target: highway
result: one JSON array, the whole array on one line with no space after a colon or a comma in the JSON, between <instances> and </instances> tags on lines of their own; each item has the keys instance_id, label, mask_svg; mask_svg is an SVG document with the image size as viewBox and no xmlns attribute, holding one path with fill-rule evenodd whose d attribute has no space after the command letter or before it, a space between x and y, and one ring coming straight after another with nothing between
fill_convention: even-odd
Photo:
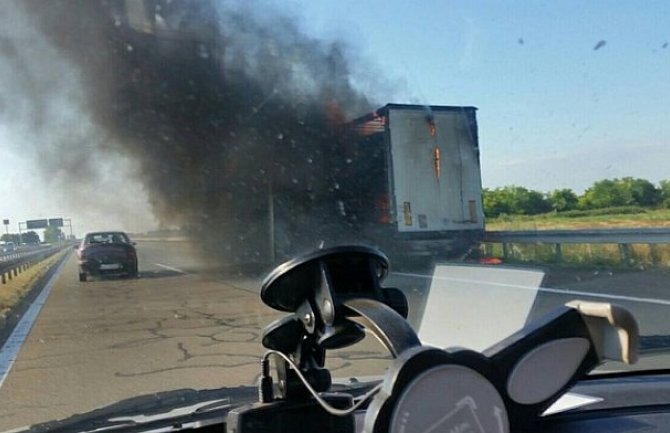
<instances>
[{"instance_id":1,"label":"highway","mask_svg":"<svg viewBox=\"0 0 670 433\"><path fill-rule=\"evenodd\" d=\"M214 272L202 265L188 242L139 242L140 279L108 278L82 283L78 281L75 255L71 254L55 277L47 298L7 375L0 379L0 431L84 412L133 396L180 388L206 389L255 384L258 376L260 356L264 351L260 343L261 328L283 315L263 305L258 295L261 276L228 275L220 271ZM643 333L658 335L668 328L666 318L670 308L670 295L667 290L668 274L661 271L597 272L585 271L550 271L546 281L547 289L537 296L532 313L536 316L554 306L575 298L604 301L610 295L638 315ZM337 377L381 375L388 364L389 356L376 340L367 337L364 342L330 355L327 365ZM398 287L408 293L412 307L410 322L417 324L421 317L421 301L431 281L415 273L392 274L385 285Z\"/></svg>"},{"instance_id":2,"label":"highway","mask_svg":"<svg viewBox=\"0 0 670 433\"><path fill-rule=\"evenodd\" d=\"M0 431L84 412L136 395L181 388L205 389L255 384L260 366L259 359L263 352L259 337L262 328L283 315L263 305L258 296L259 279L205 272L186 242L139 242L140 279L96 279L85 283L78 282L76 256L72 253L56 278L48 298L0 389ZM334 355L328 362L328 367L346 377L353 359L366 358L356 362L356 371L371 374L382 374L387 356L375 340L367 339L353 350Z\"/></svg>"}]
</instances>

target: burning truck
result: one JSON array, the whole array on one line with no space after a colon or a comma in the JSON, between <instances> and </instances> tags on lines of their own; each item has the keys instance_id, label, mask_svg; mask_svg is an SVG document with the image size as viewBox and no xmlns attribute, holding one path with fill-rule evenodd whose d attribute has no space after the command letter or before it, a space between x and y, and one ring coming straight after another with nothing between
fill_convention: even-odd
<instances>
[{"instance_id":1,"label":"burning truck","mask_svg":"<svg viewBox=\"0 0 670 433\"><path fill-rule=\"evenodd\" d=\"M389 104L366 115L341 125L332 142L322 146L319 151L297 156L290 166L277 157L262 181L252 187L255 191L253 198L246 198L234 209L235 233L247 233L234 248L251 259L254 255L262 261L275 263L317 247L360 243L377 246L389 254L397 264L418 259L450 259L463 255L481 240L484 230L484 221L476 115L476 108L468 107ZM239 165L235 175L243 179L251 179L260 166Z\"/></svg>"},{"instance_id":2,"label":"burning truck","mask_svg":"<svg viewBox=\"0 0 670 433\"><path fill-rule=\"evenodd\" d=\"M344 49L336 43L328 44L305 36L287 21L271 27L247 9L226 9L226 2L176 2L164 0L90 0L78 3L78 13L47 14L61 17L42 24L55 44L61 44L60 29L79 25L83 43L74 50L71 43L59 45L66 57L79 68L92 121L109 136L104 145L130 158L138 165L137 176L149 195L153 212L165 225L180 226L200 244L205 256L226 264L272 264L314 247L358 243L379 246L397 263L410 258L452 258L464 253L481 238L484 230L476 107L388 104L378 109L349 82L350 66ZM42 2L35 2L34 14L43 14ZM100 75L107 77L107 86L100 86ZM98 53L111 51L116 55L101 57Z\"/></svg>"}]
</instances>

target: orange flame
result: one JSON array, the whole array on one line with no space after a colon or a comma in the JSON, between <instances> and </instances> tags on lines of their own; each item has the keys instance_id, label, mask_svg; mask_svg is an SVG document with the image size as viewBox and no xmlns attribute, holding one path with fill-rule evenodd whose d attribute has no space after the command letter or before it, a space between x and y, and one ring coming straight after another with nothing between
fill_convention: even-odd
<instances>
[{"instance_id":1,"label":"orange flame","mask_svg":"<svg viewBox=\"0 0 670 433\"><path fill-rule=\"evenodd\" d=\"M435 137L436 133L436 128L435 121L432 115L427 115L425 119L427 119L426 120L431 137Z\"/></svg>"}]
</instances>

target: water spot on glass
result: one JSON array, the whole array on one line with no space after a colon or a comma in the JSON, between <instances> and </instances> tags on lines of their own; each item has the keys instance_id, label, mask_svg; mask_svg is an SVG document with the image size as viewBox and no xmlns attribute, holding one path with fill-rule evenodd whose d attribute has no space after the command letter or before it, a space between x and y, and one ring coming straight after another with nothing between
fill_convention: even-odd
<instances>
[{"instance_id":1,"label":"water spot on glass","mask_svg":"<svg viewBox=\"0 0 670 433\"><path fill-rule=\"evenodd\" d=\"M198 56L201 58L205 59L209 58L209 52L205 46L201 44L201 45L198 46Z\"/></svg>"}]
</instances>

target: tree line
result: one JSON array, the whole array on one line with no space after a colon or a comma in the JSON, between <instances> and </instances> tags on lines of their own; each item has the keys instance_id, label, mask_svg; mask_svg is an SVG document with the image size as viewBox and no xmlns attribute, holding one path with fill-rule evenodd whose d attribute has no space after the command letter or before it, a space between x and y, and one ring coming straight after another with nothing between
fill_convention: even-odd
<instances>
[{"instance_id":1,"label":"tree line","mask_svg":"<svg viewBox=\"0 0 670 433\"><path fill-rule=\"evenodd\" d=\"M2 234L0 237L0 241L5 242L12 242L18 245L20 242L32 244L35 243L40 243L40 238L38 234L34 231L28 231L20 235L17 233L12 233Z\"/></svg>"},{"instance_id":2,"label":"tree line","mask_svg":"<svg viewBox=\"0 0 670 433\"><path fill-rule=\"evenodd\" d=\"M570 189L558 189L545 193L518 186L508 186L483 190L483 200L484 212L487 217L497 217L503 215L533 215L551 212L565 212L583 210L592 210L616 207L637 207L656 208L661 207L670 208L670 180L665 180L656 185L649 181L644 179L628 177L613 179L605 179L596 182L579 195Z\"/></svg>"},{"instance_id":3,"label":"tree line","mask_svg":"<svg viewBox=\"0 0 670 433\"><path fill-rule=\"evenodd\" d=\"M40 237L38 233L34 231L27 231L29 232L17 233L5 233L0 236L0 242L12 242L19 246L20 243L31 244L40 244ZM60 228L50 226L45 229L43 233L44 242L49 243L55 243L64 237Z\"/></svg>"}]
</instances>

